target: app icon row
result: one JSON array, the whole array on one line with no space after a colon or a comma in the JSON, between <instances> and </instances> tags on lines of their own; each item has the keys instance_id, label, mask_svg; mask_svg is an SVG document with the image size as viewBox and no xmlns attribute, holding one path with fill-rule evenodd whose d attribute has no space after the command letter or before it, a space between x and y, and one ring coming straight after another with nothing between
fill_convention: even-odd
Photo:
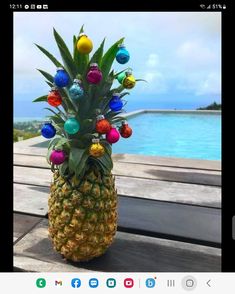
<instances>
[{"instance_id":1,"label":"app icon row","mask_svg":"<svg viewBox=\"0 0 235 294\"><path fill-rule=\"evenodd\" d=\"M134 287L134 280L131 278L125 278L122 283L125 288L130 288ZM156 277L154 278L149 278L145 280L145 285L147 288L151 288L155 287L156 281ZM88 286L91 288L95 288L99 287L99 280L96 278L90 278L88 282ZM79 288L82 286L82 282L81 279L77 278L73 278L71 281L71 287L75 288ZM116 279L112 278L108 278L106 281L106 287L111 288L115 288L117 284L117 283ZM46 284L46 279L42 278L38 278L36 281L36 285L38 288L42 288L46 287L47 283ZM63 281L61 280L55 280L54 285L59 287L63 285Z\"/></svg>"}]
</instances>

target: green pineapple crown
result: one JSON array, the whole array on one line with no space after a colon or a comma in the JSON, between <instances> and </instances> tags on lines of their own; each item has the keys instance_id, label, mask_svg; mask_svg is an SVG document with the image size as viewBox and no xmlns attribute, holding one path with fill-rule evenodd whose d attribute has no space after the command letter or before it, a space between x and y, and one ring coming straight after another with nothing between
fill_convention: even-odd
<instances>
[{"instance_id":1,"label":"green pineapple crown","mask_svg":"<svg viewBox=\"0 0 235 294\"><path fill-rule=\"evenodd\" d=\"M112 151L112 146L101 134L97 133L95 126L97 115L102 114L108 120L111 125L115 125L121 122L124 118L118 115L123 111L111 111L109 107L109 103L114 93L119 93L121 100L124 96L129 94L129 92L123 92L125 88L121 85L116 88L112 88L113 83L119 74L125 72L127 68L116 74L112 69L112 65L121 44L123 44L124 38L122 38L115 43L104 53L104 48L105 38L91 57L87 54L83 54L78 51L77 45L80 35L84 33L82 25L78 37L73 36L73 53L72 55L64 41L54 28L53 30L55 39L63 62L63 64L58 61L54 56L41 46L35 44L53 63L58 68L62 68L69 74L69 84L65 87L57 89L62 99L62 103L60 107L56 106L52 108L45 108L53 114L49 118L56 130L56 137L50 140L47 155L47 160L50 165L53 172L58 169L62 177L68 178L74 176L79 178L83 176L87 169L93 167L105 174L110 174L113 166L111 155ZM87 82L86 75L90 67L93 63L97 64L102 74L102 81L98 84L90 84ZM84 94L82 98L75 101L70 97L69 90L75 79L80 81L84 90ZM65 122L71 115L79 122L80 128L76 134L68 134L64 129ZM57 167L50 161L51 152L56 149L62 149L66 154L66 160ZM90 155L89 148L94 138L98 138L100 143L104 148L104 154L99 157L94 157ZM55 87L53 76L44 70L38 69L39 72L46 78L46 82L51 88ZM47 101L48 95L43 95L32 102L43 102ZM140 82L140 79L135 80Z\"/></svg>"}]
</instances>

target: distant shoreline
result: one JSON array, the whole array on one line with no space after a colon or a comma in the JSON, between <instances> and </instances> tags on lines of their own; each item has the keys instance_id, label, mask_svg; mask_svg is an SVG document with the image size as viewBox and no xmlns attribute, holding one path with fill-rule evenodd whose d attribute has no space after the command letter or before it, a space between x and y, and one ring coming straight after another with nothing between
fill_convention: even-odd
<instances>
[{"instance_id":1,"label":"distant shoreline","mask_svg":"<svg viewBox=\"0 0 235 294\"><path fill-rule=\"evenodd\" d=\"M140 114L147 113L191 113L214 114L221 114L221 110L198 110L186 109L188 110L182 109L141 109L137 110L129 112L123 114L124 117L129 117ZM43 121L41 122L48 120L46 117L14 117L13 119L14 123L24 122L37 121Z\"/></svg>"}]
</instances>

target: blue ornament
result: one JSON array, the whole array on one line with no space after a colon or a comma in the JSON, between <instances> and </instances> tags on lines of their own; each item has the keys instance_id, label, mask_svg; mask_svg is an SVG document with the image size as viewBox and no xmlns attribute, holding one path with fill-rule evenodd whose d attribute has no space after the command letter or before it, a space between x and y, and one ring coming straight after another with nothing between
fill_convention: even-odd
<instances>
[{"instance_id":1,"label":"blue ornament","mask_svg":"<svg viewBox=\"0 0 235 294\"><path fill-rule=\"evenodd\" d=\"M49 139L55 136L56 132L56 130L54 126L50 123L45 123L42 128L41 131L42 136L48 139Z\"/></svg>"},{"instance_id":2,"label":"blue ornament","mask_svg":"<svg viewBox=\"0 0 235 294\"><path fill-rule=\"evenodd\" d=\"M109 107L112 111L117 112L115 111L120 111L122 109L123 105L123 103L119 96L119 93L114 93L112 97L112 98L109 103Z\"/></svg>"},{"instance_id":3,"label":"blue ornament","mask_svg":"<svg viewBox=\"0 0 235 294\"><path fill-rule=\"evenodd\" d=\"M68 118L64 124L64 129L67 133L72 135L78 132L80 128L80 124L79 123L76 119L77 118L71 117L69 118Z\"/></svg>"},{"instance_id":4,"label":"blue ornament","mask_svg":"<svg viewBox=\"0 0 235 294\"><path fill-rule=\"evenodd\" d=\"M129 52L128 52L123 44L121 44L120 46L119 44L119 49L116 55L116 59L118 63L123 64L124 64L128 62L130 58Z\"/></svg>"},{"instance_id":5,"label":"blue ornament","mask_svg":"<svg viewBox=\"0 0 235 294\"><path fill-rule=\"evenodd\" d=\"M70 87L69 92L70 95L72 99L76 100L80 98L80 97L84 95L84 91L82 87L81 86L81 81L77 79L75 79L72 86Z\"/></svg>"},{"instance_id":6,"label":"blue ornament","mask_svg":"<svg viewBox=\"0 0 235 294\"><path fill-rule=\"evenodd\" d=\"M69 83L70 79L69 76L66 71L62 68L58 68L57 71L57 72L54 78L54 82L57 87L66 87Z\"/></svg>"}]
</instances>

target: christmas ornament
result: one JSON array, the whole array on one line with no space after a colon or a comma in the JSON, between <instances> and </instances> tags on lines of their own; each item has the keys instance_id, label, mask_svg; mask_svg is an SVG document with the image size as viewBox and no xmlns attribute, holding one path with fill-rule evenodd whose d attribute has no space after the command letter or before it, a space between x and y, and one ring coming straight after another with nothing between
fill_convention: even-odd
<instances>
[{"instance_id":1,"label":"christmas ornament","mask_svg":"<svg viewBox=\"0 0 235 294\"><path fill-rule=\"evenodd\" d=\"M119 132L117 130L113 124L112 127L110 131L106 134L106 140L110 143L115 143L119 140L120 136Z\"/></svg>"},{"instance_id":2,"label":"christmas ornament","mask_svg":"<svg viewBox=\"0 0 235 294\"><path fill-rule=\"evenodd\" d=\"M42 128L41 131L42 136L48 139L49 139L55 136L56 132L56 130L54 126L49 122L47 123L45 123Z\"/></svg>"},{"instance_id":3,"label":"christmas ornament","mask_svg":"<svg viewBox=\"0 0 235 294\"><path fill-rule=\"evenodd\" d=\"M97 84L101 81L102 77L102 74L98 67L98 64L96 63L91 63L90 66L89 70L87 74L87 81L92 84Z\"/></svg>"},{"instance_id":4,"label":"christmas ornament","mask_svg":"<svg viewBox=\"0 0 235 294\"><path fill-rule=\"evenodd\" d=\"M118 63L123 64L127 63L129 61L130 57L129 53L126 49L124 44L121 44L117 47L119 47L119 49L116 55L116 59Z\"/></svg>"},{"instance_id":5,"label":"christmas ornament","mask_svg":"<svg viewBox=\"0 0 235 294\"><path fill-rule=\"evenodd\" d=\"M122 109L123 105L123 103L121 99L120 98L120 94L118 93L114 93L112 96L112 97L109 103L109 107L112 111L117 112L115 111L120 111Z\"/></svg>"},{"instance_id":6,"label":"christmas ornament","mask_svg":"<svg viewBox=\"0 0 235 294\"><path fill-rule=\"evenodd\" d=\"M48 104L49 104L54 107L56 107L62 104L62 98L58 90L57 91L55 87L52 87L51 90L48 95L47 100Z\"/></svg>"},{"instance_id":7,"label":"christmas ornament","mask_svg":"<svg viewBox=\"0 0 235 294\"><path fill-rule=\"evenodd\" d=\"M101 157L105 152L104 147L99 143L99 139L92 139L92 144L89 149L89 154L94 157Z\"/></svg>"},{"instance_id":8,"label":"christmas ornament","mask_svg":"<svg viewBox=\"0 0 235 294\"><path fill-rule=\"evenodd\" d=\"M131 136L132 134L132 130L128 125L127 121L123 121L122 124L122 125L119 130L120 134L123 138L127 138Z\"/></svg>"},{"instance_id":9,"label":"christmas ornament","mask_svg":"<svg viewBox=\"0 0 235 294\"><path fill-rule=\"evenodd\" d=\"M84 91L81 85L81 80L77 79L74 79L73 84L70 88L69 91L69 93L72 99L76 100L80 98L82 95L83 97Z\"/></svg>"},{"instance_id":10,"label":"christmas ornament","mask_svg":"<svg viewBox=\"0 0 235 294\"><path fill-rule=\"evenodd\" d=\"M88 54L92 51L93 47L92 41L87 37L88 36L84 34L86 33L81 33L79 36L79 38L77 44L77 50L82 54Z\"/></svg>"},{"instance_id":11,"label":"christmas ornament","mask_svg":"<svg viewBox=\"0 0 235 294\"><path fill-rule=\"evenodd\" d=\"M64 124L64 129L67 133L72 135L78 132L80 128L80 124L79 123L76 119L75 117L69 117Z\"/></svg>"},{"instance_id":12,"label":"christmas ornament","mask_svg":"<svg viewBox=\"0 0 235 294\"><path fill-rule=\"evenodd\" d=\"M123 72L121 73L117 76L118 83L119 82L121 85L123 80L126 76L126 73L125 72Z\"/></svg>"},{"instance_id":13,"label":"christmas ornament","mask_svg":"<svg viewBox=\"0 0 235 294\"><path fill-rule=\"evenodd\" d=\"M126 77L123 79L122 84L124 88L129 89L130 89L134 87L136 83L134 76L133 76L131 71L127 71L126 73Z\"/></svg>"},{"instance_id":14,"label":"christmas ornament","mask_svg":"<svg viewBox=\"0 0 235 294\"><path fill-rule=\"evenodd\" d=\"M62 68L57 68L57 72L54 78L54 84L55 82L56 86L61 87L66 87L69 83L70 78L69 77L68 73Z\"/></svg>"},{"instance_id":15,"label":"christmas ornament","mask_svg":"<svg viewBox=\"0 0 235 294\"><path fill-rule=\"evenodd\" d=\"M50 160L53 164L58 165L62 164L65 160L66 159L66 155L64 151L62 150L54 150L52 152L51 151Z\"/></svg>"},{"instance_id":16,"label":"christmas ornament","mask_svg":"<svg viewBox=\"0 0 235 294\"><path fill-rule=\"evenodd\" d=\"M105 134L111 130L111 126L108 120L105 119L103 115L98 115L97 118L96 127L96 131L101 134Z\"/></svg>"}]
</instances>

